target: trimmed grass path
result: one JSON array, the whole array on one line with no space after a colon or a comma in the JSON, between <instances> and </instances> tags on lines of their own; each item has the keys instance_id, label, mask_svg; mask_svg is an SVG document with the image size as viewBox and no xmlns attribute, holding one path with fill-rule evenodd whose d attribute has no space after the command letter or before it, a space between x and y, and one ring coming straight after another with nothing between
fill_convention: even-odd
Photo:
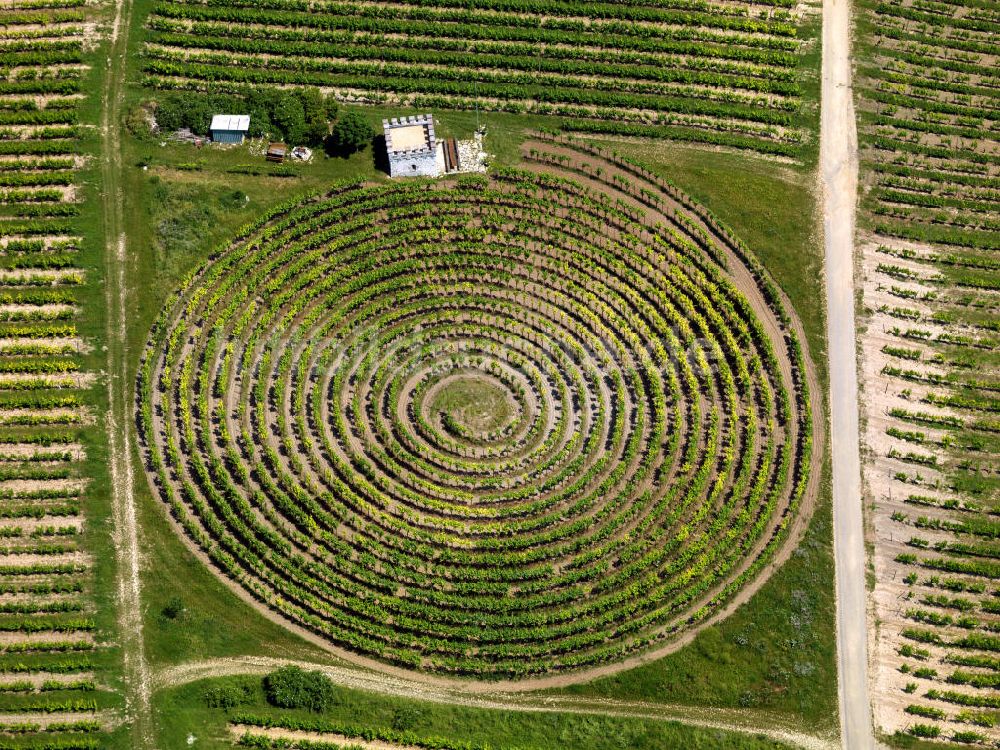
<instances>
[{"instance_id":1,"label":"trimmed grass path","mask_svg":"<svg viewBox=\"0 0 1000 750\"><path fill-rule=\"evenodd\" d=\"M126 720L131 728L132 747L141 750L154 747L152 724L150 677L145 655L140 584L140 557L134 493L134 469L129 426L132 422L132 395L126 372L127 254L123 212L121 130L128 32L131 24L133 0L116 0L109 41L109 51L102 97L102 131L101 169L105 257L105 279L107 310L107 383L109 407L106 418L112 498L113 539L116 564L116 592L124 674Z\"/></svg>"}]
</instances>

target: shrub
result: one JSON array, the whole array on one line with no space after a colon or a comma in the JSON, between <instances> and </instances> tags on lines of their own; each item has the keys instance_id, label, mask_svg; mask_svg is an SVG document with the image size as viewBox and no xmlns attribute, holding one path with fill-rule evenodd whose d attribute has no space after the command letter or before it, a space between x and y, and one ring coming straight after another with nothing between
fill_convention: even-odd
<instances>
[{"instance_id":1,"label":"shrub","mask_svg":"<svg viewBox=\"0 0 1000 750\"><path fill-rule=\"evenodd\" d=\"M980 744L985 742L989 739L984 735L978 732L966 730L967 731L956 731L951 738L952 741L967 744Z\"/></svg>"},{"instance_id":2,"label":"shrub","mask_svg":"<svg viewBox=\"0 0 1000 750\"><path fill-rule=\"evenodd\" d=\"M936 707L917 705L910 704L904 709L906 713L913 715L936 719L943 719L947 716L944 711Z\"/></svg>"},{"instance_id":3,"label":"shrub","mask_svg":"<svg viewBox=\"0 0 1000 750\"><path fill-rule=\"evenodd\" d=\"M133 136L139 138L148 138L152 133L151 127L150 112L145 104L137 104L130 108L125 114L123 120L123 124L127 131Z\"/></svg>"},{"instance_id":4,"label":"shrub","mask_svg":"<svg viewBox=\"0 0 1000 750\"><path fill-rule=\"evenodd\" d=\"M206 690L203 696L205 704L211 708L229 709L254 702L254 691L251 685L244 683L229 683L211 687Z\"/></svg>"},{"instance_id":5,"label":"shrub","mask_svg":"<svg viewBox=\"0 0 1000 750\"><path fill-rule=\"evenodd\" d=\"M335 687L330 679L318 671L307 672L295 665L289 665L267 675L263 682L266 698L271 704L281 708L291 708L306 709L316 712L323 712L335 702Z\"/></svg>"},{"instance_id":6,"label":"shrub","mask_svg":"<svg viewBox=\"0 0 1000 750\"><path fill-rule=\"evenodd\" d=\"M406 731L411 730L424 719L425 711L419 708L412 706L403 706L396 709L393 713L391 724L393 729L397 731Z\"/></svg>"},{"instance_id":7,"label":"shrub","mask_svg":"<svg viewBox=\"0 0 1000 750\"><path fill-rule=\"evenodd\" d=\"M185 610L185 606L183 600L179 597L173 597L161 610L164 617L170 620L175 620L182 615Z\"/></svg>"},{"instance_id":8,"label":"shrub","mask_svg":"<svg viewBox=\"0 0 1000 750\"><path fill-rule=\"evenodd\" d=\"M243 209L246 205L248 201L248 197L246 193L238 189L230 190L226 191L218 197L218 203L223 209L230 210L236 210Z\"/></svg>"},{"instance_id":9,"label":"shrub","mask_svg":"<svg viewBox=\"0 0 1000 750\"><path fill-rule=\"evenodd\" d=\"M909 733L916 737L925 738L937 738L941 732L940 728L936 726L924 724L915 724L908 729Z\"/></svg>"}]
</instances>

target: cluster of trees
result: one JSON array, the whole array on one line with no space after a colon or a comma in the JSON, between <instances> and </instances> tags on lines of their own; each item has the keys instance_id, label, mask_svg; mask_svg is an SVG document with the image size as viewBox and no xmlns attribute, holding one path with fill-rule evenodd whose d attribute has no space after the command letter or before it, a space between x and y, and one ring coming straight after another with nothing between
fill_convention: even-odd
<instances>
[{"instance_id":1,"label":"cluster of trees","mask_svg":"<svg viewBox=\"0 0 1000 750\"><path fill-rule=\"evenodd\" d=\"M337 103L332 97L325 97L316 89L281 90L268 88L249 89L241 95L178 91L162 94L156 98L155 116L158 129L164 133L186 128L198 135L207 136L213 114L250 114L250 137L266 136L295 144L320 145L330 132L330 121L337 115Z\"/></svg>"},{"instance_id":2,"label":"cluster of trees","mask_svg":"<svg viewBox=\"0 0 1000 750\"><path fill-rule=\"evenodd\" d=\"M332 154L348 154L364 149L372 140L376 133L366 117L356 112L339 112L334 96L325 96L312 87L288 90L262 87L235 94L212 94L195 91L179 91L160 94L155 101L155 117L158 129L164 133L186 128L198 135L207 136L213 114L250 114L249 137L268 137L296 145L322 146ZM129 119L134 131L141 126L141 117L134 116Z\"/></svg>"}]
</instances>

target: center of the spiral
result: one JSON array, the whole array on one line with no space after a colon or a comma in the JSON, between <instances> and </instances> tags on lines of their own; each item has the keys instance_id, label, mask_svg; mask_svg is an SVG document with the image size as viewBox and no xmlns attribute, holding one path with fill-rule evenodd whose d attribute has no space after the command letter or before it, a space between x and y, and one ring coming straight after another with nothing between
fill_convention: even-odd
<instances>
[{"instance_id":1,"label":"center of the spiral","mask_svg":"<svg viewBox=\"0 0 1000 750\"><path fill-rule=\"evenodd\" d=\"M517 402L504 385L487 376L476 373L461 373L448 378L435 393L430 405L432 414L446 431L455 437L469 440L486 441L498 438L506 429L515 417L518 410Z\"/></svg>"}]
</instances>

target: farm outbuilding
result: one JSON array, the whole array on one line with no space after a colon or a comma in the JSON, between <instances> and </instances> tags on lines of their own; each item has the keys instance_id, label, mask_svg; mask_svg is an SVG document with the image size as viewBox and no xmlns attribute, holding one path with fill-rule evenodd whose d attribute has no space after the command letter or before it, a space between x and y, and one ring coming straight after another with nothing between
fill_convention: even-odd
<instances>
[{"instance_id":1,"label":"farm outbuilding","mask_svg":"<svg viewBox=\"0 0 1000 750\"><path fill-rule=\"evenodd\" d=\"M445 162L443 150L435 136L433 116L429 114L397 118L383 119L383 125L390 177L411 176L437 177L445 173Z\"/></svg>"},{"instance_id":2,"label":"farm outbuilding","mask_svg":"<svg viewBox=\"0 0 1000 750\"><path fill-rule=\"evenodd\" d=\"M217 143L242 144L249 130L250 115L242 115L218 114L213 116L210 127L210 133L212 141Z\"/></svg>"}]
</instances>

